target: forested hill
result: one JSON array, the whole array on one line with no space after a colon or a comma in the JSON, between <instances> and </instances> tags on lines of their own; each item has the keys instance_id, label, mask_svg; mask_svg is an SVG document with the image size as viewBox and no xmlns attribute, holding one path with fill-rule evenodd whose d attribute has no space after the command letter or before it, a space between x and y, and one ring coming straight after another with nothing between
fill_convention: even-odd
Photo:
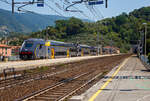
<instances>
[{"instance_id":1,"label":"forested hill","mask_svg":"<svg viewBox=\"0 0 150 101\"><path fill-rule=\"evenodd\" d=\"M13 32L33 32L44 29L45 28L47 27L45 26L51 25L53 26L54 25L56 20L64 19L68 19L69 18L60 16L52 15L44 15L33 13L17 13L13 14L9 11L1 9L0 10L0 30L5 30L5 29L10 31Z\"/></svg>"},{"instance_id":2,"label":"forested hill","mask_svg":"<svg viewBox=\"0 0 150 101\"><path fill-rule=\"evenodd\" d=\"M150 7L144 7L139 9L138 9L131 12L129 14L123 13L120 15L115 17L109 18L104 19L96 22L97 23L89 22L83 22L82 20L75 18L71 18L67 20L57 20L55 24L55 26L49 26L49 29L45 29L41 31L35 32L30 35L23 38L20 36L18 41L12 41L9 43L13 45L20 44L24 39L29 38L45 38L47 32L48 34L48 39L56 40L61 41L68 42L72 42L76 43L77 42L81 44L85 44L95 46L97 46L98 43L104 45L102 46L110 45L118 47L121 49L121 52L126 52L130 49L131 45L133 42L137 42L140 38L141 36L140 31L144 31L144 27L143 23L147 23L148 27L147 40L148 45L147 43L148 50L146 51L150 51ZM99 33L99 43L97 40L97 36Z\"/></svg>"},{"instance_id":3,"label":"forested hill","mask_svg":"<svg viewBox=\"0 0 150 101\"><path fill-rule=\"evenodd\" d=\"M99 43L103 45L103 46L110 45L116 46L120 48L122 52L124 52L130 49L131 45L139 40L141 36L139 31L144 31L144 27L143 23L148 23L146 24L150 25L150 7L145 7L138 9L131 12L129 14L123 13L120 15L115 17L109 18L102 20L95 22L97 23L92 23L82 22L81 20L74 18L72 18L68 20L60 20L56 21L56 26L54 27L50 27L50 29L48 30L44 30L39 32L36 32L31 35L31 37L35 37L44 38L45 34L46 31L48 31L49 37L49 39L66 41L73 42L78 42L82 44L94 45L95 46ZM148 26L148 33L147 38L150 38L150 29ZM97 42L97 32L99 35L100 42ZM148 45L150 46L150 42Z\"/></svg>"}]
</instances>

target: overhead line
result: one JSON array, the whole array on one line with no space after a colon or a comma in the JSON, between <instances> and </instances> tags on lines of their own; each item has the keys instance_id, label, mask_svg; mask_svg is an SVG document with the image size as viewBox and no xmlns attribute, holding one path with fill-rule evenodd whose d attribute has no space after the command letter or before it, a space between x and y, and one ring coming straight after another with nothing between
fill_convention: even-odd
<instances>
[{"instance_id":1,"label":"overhead line","mask_svg":"<svg viewBox=\"0 0 150 101\"><path fill-rule=\"evenodd\" d=\"M90 17L86 15L85 13L82 12L77 12L84 16L84 17L87 17L88 19L90 19ZM63 2L65 5L68 5L66 3L71 4L70 2L65 0L65 2ZM71 6L77 10L80 11L77 7ZM65 2L67 2L65 3Z\"/></svg>"},{"instance_id":2,"label":"overhead line","mask_svg":"<svg viewBox=\"0 0 150 101\"><path fill-rule=\"evenodd\" d=\"M97 13L93 7L92 5L91 10L94 12L92 13L96 13L95 14L99 20L100 17L101 18Z\"/></svg>"},{"instance_id":3,"label":"overhead line","mask_svg":"<svg viewBox=\"0 0 150 101\"><path fill-rule=\"evenodd\" d=\"M91 10L85 2L86 9L87 8L90 12L90 13L94 15L93 17L97 17L95 16L99 17L97 15L93 13L92 8ZM96 20L95 18L94 20Z\"/></svg>"},{"instance_id":4,"label":"overhead line","mask_svg":"<svg viewBox=\"0 0 150 101\"><path fill-rule=\"evenodd\" d=\"M63 16L63 15L54 9L46 3L44 2L46 6L47 6L52 10L56 12L58 14L62 16ZM13 4L5 0L0 0L2 2L6 3L10 5L11 5ZM22 8L20 8L27 12L34 13L36 13ZM17 7L18 9L18 6L14 6Z\"/></svg>"},{"instance_id":5,"label":"overhead line","mask_svg":"<svg viewBox=\"0 0 150 101\"><path fill-rule=\"evenodd\" d=\"M94 7L94 5L92 8L96 15L100 18L104 17L102 15L102 17L98 14L97 13L97 12ZM99 13L99 12L98 11L98 13Z\"/></svg>"},{"instance_id":6,"label":"overhead line","mask_svg":"<svg viewBox=\"0 0 150 101\"><path fill-rule=\"evenodd\" d=\"M12 4L10 3L6 0L0 0L0 1L8 4Z\"/></svg>"},{"instance_id":7,"label":"overhead line","mask_svg":"<svg viewBox=\"0 0 150 101\"><path fill-rule=\"evenodd\" d=\"M25 10L21 12L34 13L35 13L35 12L27 10L23 8L20 9ZM6 0L0 0L2 2L6 3L10 5L12 5L12 3L11 3ZM15 5L16 9L17 8L19 7Z\"/></svg>"},{"instance_id":8,"label":"overhead line","mask_svg":"<svg viewBox=\"0 0 150 101\"><path fill-rule=\"evenodd\" d=\"M58 8L61 10L63 10L63 8L56 2L53 1L55 0L49 0L49 1L54 3L57 7Z\"/></svg>"},{"instance_id":9,"label":"overhead line","mask_svg":"<svg viewBox=\"0 0 150 101\"><path fill-rule=\"evenodd\" d=\"M101 11L98 9L97 10L102 17L103 18L105 18Z\"/></svg>"},{"instance_id":10,"label":"overhead line","mask_svg":"<svg viewBox=\"0 0 150 101\"><path fill-rule=\"evenodd\" d=\"M65 16L63 15L56 10L51 7L51 6L44 2L44 4L56 13L61 16Z\"/></svg>"}]
</instances>

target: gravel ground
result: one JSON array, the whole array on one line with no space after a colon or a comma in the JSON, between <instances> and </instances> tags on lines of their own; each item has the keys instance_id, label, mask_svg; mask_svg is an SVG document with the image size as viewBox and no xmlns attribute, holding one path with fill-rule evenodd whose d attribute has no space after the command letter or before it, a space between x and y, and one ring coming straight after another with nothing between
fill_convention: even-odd
<instances>
[{"instance_id":1,"label":"gravel ground","mask_svg":"<svg viewBox=\"0 0 150 101\"><path fill-rule=\"evenodd\" d=\"M0 90L0 101L12 101L16 99L29 94L36 91L51 85L64 79L70 78L78 74L80 74L87 71L95 70L95 73L102 73L106 74L108 72L123 59L127 57L129 55L122 55L120 56L105 57L99 58L86 60L79 62L75 62L75 63L59 65L57 68L55 67L50 67L51 69L49 69L43 72L44 73L46 73L52 69L52 68L56 68L54 70L56 69L56 71L61 71L67 68L69 68L69 71L58 74L51 77L48 77L43 79L35 80L31 82L19 85L17 85L13 87L4 89L5 90ZM84 91L83 89L82 93ZM85 89L86 90L88 87ZM78 93L80 93L79 91Z\"/></svg>"},{"instance_id":2,"label":"gravel ground","mask_svg":"<svg viewBox=\"0 0 150 101\"><path fill-rule=\"evenodd\" d=\"M119 54L110 54L112 55L107 55L93 56L89 56L77 57L65 58L49 59L34 60L22 61L15 61L11 62L13 61L5 62L1 62L0 65L0 73L4 70L2 69L9 68L15 68L17 70L23 70L27 69L36 68L38 66L50 66L66 63L75 62L83 60L92 59L100 57L105 57L110 56L117 55Z\"/></svg>"}]
</instances>

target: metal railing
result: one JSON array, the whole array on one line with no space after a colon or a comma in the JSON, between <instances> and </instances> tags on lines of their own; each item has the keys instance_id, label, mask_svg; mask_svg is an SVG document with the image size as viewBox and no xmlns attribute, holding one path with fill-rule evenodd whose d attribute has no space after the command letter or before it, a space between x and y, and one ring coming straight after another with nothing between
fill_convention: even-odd
<instances>
[{"instance_id":1,"label":"metal railing","mask_svg":"<svg viewBox=\"0 0 150 101\"><path fill-rule=\"evenodd\" d=\"M147 56L145 57L144 55L140 55L139 57L144 66L149 70L150 70L150 63Z\"/></svg>"}]
</instances>

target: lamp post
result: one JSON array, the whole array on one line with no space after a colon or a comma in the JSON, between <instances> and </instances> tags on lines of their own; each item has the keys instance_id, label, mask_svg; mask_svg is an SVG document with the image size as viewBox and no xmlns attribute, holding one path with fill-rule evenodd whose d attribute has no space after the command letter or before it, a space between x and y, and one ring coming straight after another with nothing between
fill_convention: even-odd
<instances>
[{"instance_id":1,"label":"lamp post","mask_svg":"<svg viewBox=\"0 0 150 101\"><path fill-rule=\"evenodd\" d=\"M96 55L102 55L103 54L102 51L102 34L99 33L99 31L100 31L98 27L97 28L97 32L96 30L97 36L97 50L98 54ZM97 21L96 23L96 26L100 26L101 25L101 21L99 25ZM100 39L101 36L101 41Z\"/></svg>"},{"instance_id":2,"label":"lamp post","mask_svg":"<svg viewBox=\"0 0 150 101\"><path fill-rule=\"evenodd\" d=\"M99 42L99 37L98 26L98 22L95 21L96 29L96 33L95 31L97 39L97 44L96 42L97 46L97 54L98 56L100 51L98 50L100 49L99 45L100 47Z\"/></svg>"},{"instance_id":3,"label":"lamp post","mask_svg":"<svg viewBox=\"0 0 150 101\"><path fill-rule=\"evenodd\" d=\"M100 51L99 52L100 47L99 42L99 34L97 30L97 47L98 45L97 50L98 54L96 55L99 55Z\"/></svg>"},{"instance_id":4,"label":"lamp post","mask_svg":"<svg viewBox=\"0 0 150 101\"><path fill-rule=\"evenodd\" d=\"M46 37L45 38L47 44L48 41L48 30L51 28L47 27L46 30ZM46 57L48 60L48 46L46 46Z\"/></svg>"},{"instance_id":5,"label":"lamp post","mask_svg":"<svg viewBox=\"0 0 150 101\"><path fill-rule=\"evenodd\" d=\"M146 41L147 29L147 23L143 23L144 26L145 24L145 52L144 53L146 58Z\"/></svg>"}]
</instances>

